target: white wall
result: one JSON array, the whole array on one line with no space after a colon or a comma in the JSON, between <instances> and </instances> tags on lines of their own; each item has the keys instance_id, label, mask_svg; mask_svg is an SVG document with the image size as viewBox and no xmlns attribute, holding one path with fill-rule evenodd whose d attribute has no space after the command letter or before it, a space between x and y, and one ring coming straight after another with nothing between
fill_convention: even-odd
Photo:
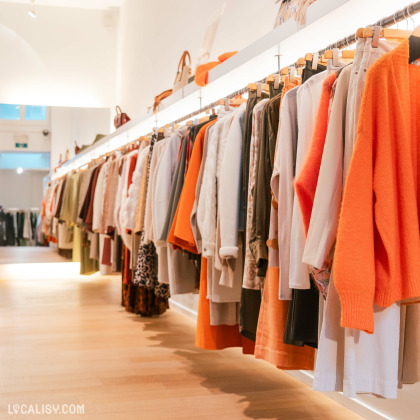
<instances>
[{"instance_id":1,"label":"white wall","mask_svg":"<svg viewBox=\"0 0 420 420\"><path fill-rule=\"evenodd\" d=\"M41 208L43 196L43 179L48 173L48 171L25 171L20 175L14 170L0 170L0 204L5 208L18 208L24 210L29 209L34 207Z\"/></svg>"},{"instance_id":2,"label":"white wall","mask_svg":"<svg viewBox=\"0 0 420 420\"><path fill-rule=\"evenodd\" d=\"M194 68L205 32L208 17L225 2L226 6L214 43L211 56L211 60L217 60L217 56L224 52L240 50L248 45L272 29L278 8L273 0L185 0L179 1L157 0L124 0L120 12L118 48L118 76L117 101L132 118L140 114L153 104L154 97L164 90L172 88L180 56L185 49L190 51Z\"/></svg>"},{"instance_id":3,"label":"white wall","mask_svg":"<svg viewBox=\"0 0 420 420\"><path fill-rule=\"evenodd\" d=\"M64 159L67 148L70 152L70 158L74 156L75 142L80 146L92 144L95 139L96 134L109 134L110 130L111 112L109 108L81 108L59 107L53 107L51 110L51 168L56 167L59 161L59 155L62 154Z\"/></svg>"},{"instance_id":4,"label":"white wall","mask_svg":"<svg viewBox=\"0 0 420 420\"><path fill-rule=\"evenodd\" d=\"M37 19L33 19L27 13L29 6L29 0L26 4L0 3L0 102L5 103L91 107L109 107L115 105L116 85L116 27L109 29L105 27L105 11L57 7L36 6ZM118 16L114 15L116 21Z\"/></svg>"},{"instance_id":5,"label":"white wall","mask_svg":"<svg viewBox=\"0 0 420 420\"><path fill-rule=\"evenodd\" d=\"M44 122L18 121L0 121L0 151L7 152L49 152L51 147L51 136L49 133L46 137L43 133L44 128L50 132L50 121L49 118ZM27 143L28 147L24 149L15 147L15 143Z\"/></svg>"}]
</instances>

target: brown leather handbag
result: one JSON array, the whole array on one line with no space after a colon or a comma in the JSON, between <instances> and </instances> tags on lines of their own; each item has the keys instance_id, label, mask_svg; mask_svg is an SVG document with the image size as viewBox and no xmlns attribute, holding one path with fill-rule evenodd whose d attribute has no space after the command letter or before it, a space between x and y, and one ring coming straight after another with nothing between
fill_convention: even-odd
<instances>
[{"instance_id":1,"label":"brown leather handbag","mask_svg":"<svg viewBox=\"0 0 420 420\"><path fill-rule=\"evenodd\" d=\"M116 129L128 122L130 119L128 115L127 114L122 112L121 108L118 106L116 106L116 113L117 113L114 118L114 125Z\"/></svg>"},{"instance_id":2,"label":"brown leather handbag","mask_svg":"<svg viewBox=\"0 0 420 420\"><path fill-rule=\"evenodd\" d=\"M160 102L167 97L171 95L173 91L170 89L163 92L156 96L155 96L154 100L153 109L153 113L156 113L158 110Z\"/></svg>"}]
</instances>

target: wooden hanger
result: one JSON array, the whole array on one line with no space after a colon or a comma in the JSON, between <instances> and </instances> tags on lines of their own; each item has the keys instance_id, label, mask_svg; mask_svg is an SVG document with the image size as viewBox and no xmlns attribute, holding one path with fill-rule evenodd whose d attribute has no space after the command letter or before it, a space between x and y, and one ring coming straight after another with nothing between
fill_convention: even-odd
<instances>
[{"instance_id":1,"label":"wooden hanger","mask_svg":"<svg viewBox=\"0 0 420 420\"><path fill-rule=\"evenodd\" d=\"M381 38L394 39L407 39L411 36L412 32L413 31L396 29L386 28L384 28L380 30L380 36ZM363 35L364 38L373 38L373 29L370 27L366 28L364 28Z\"/></svg>"},{"instance_id":2,"label":"wooden hanger","mask_svg":"<svg viewBox=\"0 0 420 420\"><path fill-rule=\"evenodd\" d=\"M253 91L257 90L257 84L255 83L249 83L247 86L247 90Z\"/></svg>"},{"instance_id":3,"label":"wooden hanger","mask_svg":"<svg viewBox=\"0 0 420 420\"><path fill-rule=\"evenodd\" d=\"M305 66L306 64L306 56L305 58L301 57L299 59L298 57L297 64L299 66Z\"/></svg>"},{"instance_id":4,"label":"wooden hanger","mask_svg":"<svg viewBox=\"0 0 420 420\"><path fill-rule=\"evenodd\" d=\"M364 32L365 28L361 27L362 28L358 28L356 32L356 38L364 38Z\"/></svg>"},{"instance_id":5,"label":"wooden hanger","mask_svg":"<svg viewBox=\"0 0 420 420\"><path fill-rule=\"evenodd\" d=\"M355 50L343 50L341 54L342 58L346 60L353 60L355 56Z\"/></svg>"},{"instance_id":6,"label":"wooden hanger","mask_svg":"<svg viewBox=\"0 0 420 420\"><path fill-rule=\"evenodd\" d=\"M274 82L274 75L269 75L266 79L266 84L269 84Z\"/></svg>"},{"instance_id":7,"label":"wooden hanger","mask_svg":"<svg viewBox=\"0 0 420 420\"><path fill-rule=\"evenodd\" d=\"M416 37L420 37L420 25L418 26L414 29L414 30L411 35Z\"/></svg>"},{"instance_id":8,"label":"wooden hanger","mask_svg":"<svg viewBox=\"0 0 420 420\"><path fill-rule=\"evenodd\" d=\"M305 61L312 61L313 57L312 53L309 53L305 54Z\"/></svg>"},{"instance_id":9,"label":"wooden hanger","mask_svg":"<svg viewBox=\"0 0 420 420\"><path fill-rule=\"evenodd\" d=\"M240 105L245 102L247 102L247 99L241 97L239 98L234 98L230 100L230 104L233 105Z\"/></svg>"},{"instance_id":10,"label":"wooden hanger","mask_svg":"<svg viewBox=\"0 0 420 420\"><path fill-rule=\"evenodd\" d=\"M281 69L281 75L284 76L285 76L289 74L289 67L285 67Z\"/></svg>"},{"instance_id":11,"label":"wooden hanger","mask_svg":"<svg viewBox=\"0 0 420 420\"><path fill-rule=\"evenodd\" d=\"M209 117L208 115L202 117L198 120L199 124L206 122L208 122L210 118Z\"/></svg>"}]
</instances>

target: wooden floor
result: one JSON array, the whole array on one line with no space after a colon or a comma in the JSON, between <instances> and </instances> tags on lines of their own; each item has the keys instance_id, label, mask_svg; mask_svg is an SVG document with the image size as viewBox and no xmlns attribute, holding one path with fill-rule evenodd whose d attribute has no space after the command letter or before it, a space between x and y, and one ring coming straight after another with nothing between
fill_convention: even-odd
<instances>
[{"instance_id":1,"label":"wooden floor","mask_svg":"<svg viewBox=\"0 0 420 420\"><path fill-rule=\"evenodd\" d=\"M77 263L57 262L57 256L47 249L0 249L1 258L11 263L25 259L32 263L0 265L0 419L58 418L111 420L188 419L334 419L348 420L361 418L342 406L267 363L255 360L252 356L243 356L237 348L216 352L197 349L194 344L195 322L184 315L172 310L158 318L147 319L127 313L120 305L120 278L116 276L79 276ZM84 404L84 416L7 416L8 404Z\"/></svg>"}]
</instances>

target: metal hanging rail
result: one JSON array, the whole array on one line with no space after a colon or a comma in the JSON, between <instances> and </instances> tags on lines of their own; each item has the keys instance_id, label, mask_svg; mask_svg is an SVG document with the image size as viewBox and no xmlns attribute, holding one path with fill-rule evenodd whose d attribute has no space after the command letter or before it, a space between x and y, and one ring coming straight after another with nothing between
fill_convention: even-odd
<instances>
[{"instance_id":1,"label":"metal hanging rail","mask_svg":"<svg viewBox=\"0 0 420 420\"><path fill-rule=\"evenodd\" d=\"M420 12L420 1L411 4L402 9L397 11L392 15L383 18L368 27L379 26L385 28L412 17L411 16ZM356 42L357 38L355 33L352 34L337 41L318 51L320 55L333 48L344 48ZM170 123L164 125L174 125L194 117L220 105L218 100L207 105L195 111L175 120ZM223 97L222 99L230 99L247 92L249 88L245 87ZM266 78L265 78L254 83L265 83ZM289 66L298 66L296 61L296 63L289 64ZM128 145L136 140L131 140L124 145ZM271 74L277 74L280 70Z\"/></svg>"},{"instance_id":2,"label":"metal hanging rail","mask_svg":"<svg viewBox=\"0 0 420 420\"><path fill-rule=\"evenodd\" d=\"M379 26L386 28L409 18L413 15L420 12L420 1L412 3L401 10L399 10L392 15L383 18L370 26ZM328 50L335 48L344 48L358 41L355 33L337 41L336 43L331 44L324 48L318 51L319 55L323 54ZM176 120L169 124L170 125L179 123L191 118L217 106L219 101L215 101L199 109ZM221 99L230 99L247 92L247 87L243 88L231 93L223 98ZM265 78L254 83L265 83L266 78ZM290 66L298 66L298 62L288 65Z\"/></svg>"}]
</instances>

